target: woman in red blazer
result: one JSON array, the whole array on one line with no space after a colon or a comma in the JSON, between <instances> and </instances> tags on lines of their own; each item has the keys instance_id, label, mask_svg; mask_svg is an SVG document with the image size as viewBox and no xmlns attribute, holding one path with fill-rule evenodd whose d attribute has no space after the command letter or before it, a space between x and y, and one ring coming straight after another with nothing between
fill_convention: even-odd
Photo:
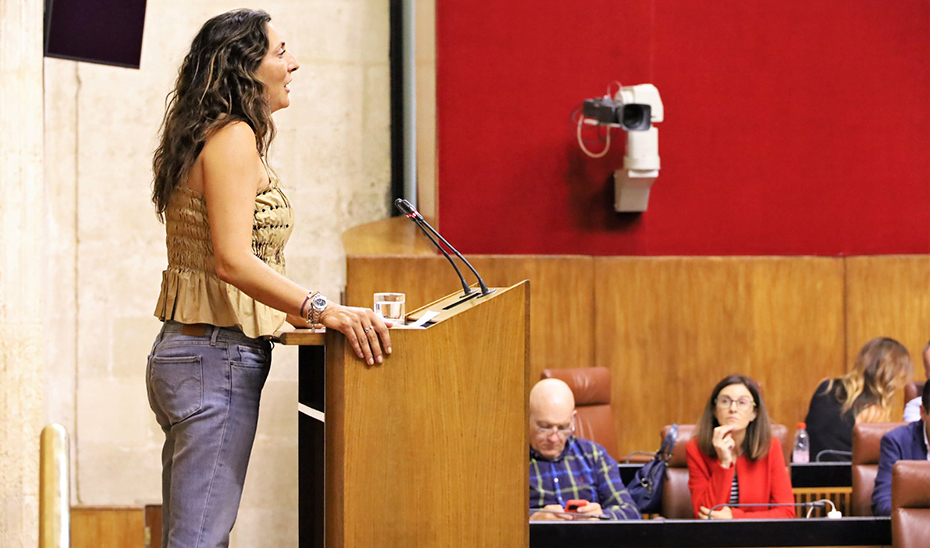
<instances>
[{"instance_id":1,"label":"woman in red blazer","mask_svg":"<svg viewBox=\"0 0 930 548\"><path fill-rule=\"evenodd\" d=\"M776 518L792 518L796 516L794 506L767 506L771 504L794 504L794 497L780 442L771 435L770 421L756 383L747 377L740 375L730 375L716 385L695 430L695 434L686 447L690 491L695 517L705 519ZM746 507L716 506L737 504L759 504Z\"/></svg>"}]
</instances>

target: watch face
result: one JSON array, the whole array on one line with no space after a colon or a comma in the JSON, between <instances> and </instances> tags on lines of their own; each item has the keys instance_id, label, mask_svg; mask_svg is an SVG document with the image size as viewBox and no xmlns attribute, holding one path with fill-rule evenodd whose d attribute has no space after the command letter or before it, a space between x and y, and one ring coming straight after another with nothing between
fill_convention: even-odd
<instances>
[{"instance_id":1,"label":"watch face","mask_svg":"<svg viewBox=\"0 0 930 548\"><path fill-rule=\"evenodd\" d=\"M318 295L311 301L313 308L317 310L321 310L325 309L328 303L328 299L322 295Z\"/></svg>"}]
</instances>

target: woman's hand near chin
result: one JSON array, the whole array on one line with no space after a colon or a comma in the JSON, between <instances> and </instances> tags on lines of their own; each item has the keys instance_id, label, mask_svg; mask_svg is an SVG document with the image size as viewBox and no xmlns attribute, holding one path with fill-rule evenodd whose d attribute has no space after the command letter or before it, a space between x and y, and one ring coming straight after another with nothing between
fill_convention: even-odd
<instances>
[{"instance_id":1,"label":"woman's hand near chin","mask_svg":"<svg viewBox=\"0 0 930 548\"><path fill-rule=\"evenodd\" d=\"M715 449L719 463L724 468L729 468L736 459L736 443L732 436L733 425L723 425L715 428L713 433L712 444Z\"/></svg>"}]
</instances>

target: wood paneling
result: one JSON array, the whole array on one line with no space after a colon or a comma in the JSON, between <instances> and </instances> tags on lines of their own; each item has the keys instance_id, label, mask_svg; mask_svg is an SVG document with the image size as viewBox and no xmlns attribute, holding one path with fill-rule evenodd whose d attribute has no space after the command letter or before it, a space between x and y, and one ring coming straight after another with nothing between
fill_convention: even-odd
<instances>
[{"instance_id":1,"label":"wood paneling","mask_svg":"<svg viewBox=\"0 0 930 548\"><path fill-rule=\"evenodd\" d=\"M146 540L145 548L162 548L163 518L163 508L161 504L154 504L152 505L146 505L144 509L145 534Z\"/></svg>"},{"instance_id":2,"label":"wood paneling","mask_svg":"<svg viewBox=\"0 0 930 548\"><path fill-rule=\"evenodd\" d=\"M620 452L657 449L660 429L664 424L697 422L714 384L728 373L743 373L761 382L771 419L792 427L806 415L810 396L820 378L843 371L843 281L841 260L817 258L606 258L595 260L596 363L613 371L613 406L618 425Z\"/></svg>"},{"instance_id":3,"label":"wood paneling","mask_svg":"<svg viewBox=\"0 0 930 548\"><path fill-rule=\"evenodd\" d=\"M371 308L373 304L373 293L378 292L401 292L406 294L406 310L411 311L450 293L461 286L450 266L442 256L434 255L419 256L400 255L396 256L348 256L347 264L346 304Z\"/></svg>"},{"instance_id":4,"label":"wood paneling","mask_svg":"<svg viewBox=\"0 0 930 548\"><path fill-rule=\"evenodd\" d=\"M545 367L607 366L613 371L613 399L621 452L657 449L660 426L671 422L694 423L713 384L728 372L743 372L761 381L771 416L791 429L805 416L811 394L820 379L847 371L863 343L880 334L896 338L910 349L917 368L917 378L923 378L920 353L930 335L930 256L892 256L837 258L795 257L670 257L593 258L586 256L478 256L469 258L490 286L506 286L527 278L531 283L530 379L534 381ZM348 257L347 294L349 304L371 307L373 291L405 291L409 311L457 289L458 281L445 260L439 255L398 255Z\"/></svg>"},{"instance_id":5,"label":"wood paneling","mask_svg":"<svg viewBox=\"0 0 930 548\"><path fill-rule=\"evenodd\" d=\"M347 255L387 255L394 254L417 255L434 255L438 252L421 233L415 224L405 217L394 217L360 225L345 231L342 236L343 245Z\"/></svg>"},{"instance_id":6,"label":"wood paneling","mask_svg":"<svg viewBox=\"0 0 930 548\"><path fill-rule=\"evenodd\" d=\"M141 548L145 545L144 530L144 513L142 507L72 507L71 512L71 548Z\"/></svg>"},{"instance_id":7,"label":"wood paneling","mask_svg":"<svg viewBox=\"0 0 930 548\"><path fill-rule=\"evenodd\" d=\"M490 287L507 287L526 279L530 280L531 306L531 379L538 379L542 369L587 366L594 362L594 290L594 259L586 256L478 256L468 258ZM372 307L372 296L375 291L397 291L406 293L407 312L418 308L461 287L450 265L442 256L415 257L411 256L350 256L347 260L347 304ZM469 271L462 265L467 280L475 280Z\"/></svg>"},{"instance_id":8,"label":"wood paneling","mask_svg":"<svg viewBox=\"0 0 930 548\"><path fill-rule=\"evenodd\" d=\"M916 377L920 379L926 378L922 365L922 352L930 336L930 256L865 256L846 258L847 311L846 318L847 344L847 367L851 366L860 348L870 339L879 336L886 336L898 340L908 348L915 363Z\"/></svg>"},{"instance_id":9,"label":"wood paneling","mask_svg":"<svg viewBox=\"0 0 930 548\"><path fill-rule=\"evenodd\" d=\"M487 284L499 287L507 287L525 279L530 281L530 379L534 382L539 379L543 369L590 366L594 361L594 317L592 313L595 307L593 286L594 276L594 258L583 256L480 256L470 260Z\"/></svg>"}]
</instances>

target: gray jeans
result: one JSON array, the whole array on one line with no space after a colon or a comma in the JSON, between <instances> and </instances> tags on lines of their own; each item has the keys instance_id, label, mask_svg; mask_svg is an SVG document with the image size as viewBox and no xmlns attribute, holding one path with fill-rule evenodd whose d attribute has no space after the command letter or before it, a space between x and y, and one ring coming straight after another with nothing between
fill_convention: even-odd
<instances>
[{"instance_id":1,"label":"gray jeans","mask_svg":"<svg viewBox=\"0 0 930 548\"><path fill-rule=\"evenodd\" d=\"M228 546L230 532L235 522L257 424L261 392L270 368L272 343L264 340L249 338L236 328L223 328L205 325L187 326L171 321L165 323L153 346L148 362L146 376L149 403L166 437L162 453L163 529L162 547L167 548L211 548Z\"/></svg>"}]
</instances>

